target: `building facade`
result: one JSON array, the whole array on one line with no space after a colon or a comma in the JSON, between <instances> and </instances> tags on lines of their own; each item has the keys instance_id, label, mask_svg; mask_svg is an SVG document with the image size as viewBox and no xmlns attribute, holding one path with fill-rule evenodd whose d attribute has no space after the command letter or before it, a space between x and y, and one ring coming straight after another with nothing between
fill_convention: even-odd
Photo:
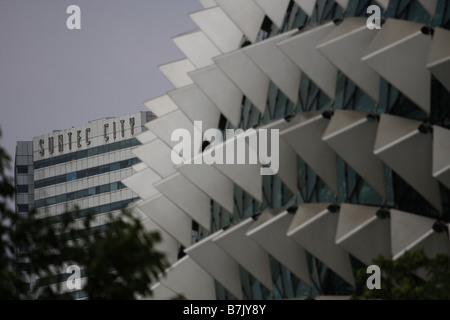
<instances>
[{"instance_id":1,"label":"building facade","mask_svg":"<svg viewBox=\"0 0 450 320\"><path fill-rule=\"evenodd\" d=\"M189 15L199 28L172 39L187 57L159 67L175 88L163 96L147 101L146 106L159 117L147 125L146 142L132 151L143 162L141 170L126 180L133 191L144 196L132 206L145 218L166 231L167 239L177 242L183 251L170 253L173 265L153 288L155 299L167 299L178 293L190 299L281 299L306 297L350 295L357 288L356 270L369 265L380 254L398 259L405 251L421 248L430 256L439 253L450 253L449 235L450 101L450 6L447 1L393 0L380 1L360 0L341 1L327 0L200 0L205 9ZM208 129L240 129L260 133L262 129L279 130L279 171L273 175L260 175L260 168L266 164L196 164L195 159L221 150L228 140L206 149L198 147L190 152L191 161L176 165L171 161L174 152L181 157L171 133L183 127L193 137L201 137L192 145L200 146L212 142L197 132L206 133ZM202 127L193 124L201 120Z\"/></svg>"},{"instance_id":2,"label":"building facade","mask_svg":"<svg viewBox=\"0 0 450 320\"><path fill-rule=\"evenodd\" d=\"M16 151L15 176L18 193L16 197L16 211L20 214L26 214L32 208L36 209L38 216L51 216L55 223L59 222L63 214L77 206L80 210L77 219L81 219L88 211L92 211L95 217L91 225L95 230L105 228L106 218L107 213L118 211L139 198L137 194L135 194L120 181L133 174L133 167L139 166L140 160L133 155L132 150L142 143L135 137L146 131L145 124L155 117L148 111L143 111L121 117L113 118L107 118L91 121L85 125L64 130L56 130L51 133L36 137L32 141L18 142ZM76 298L83 298L84 294L81 290L72 292ZM29 279L30 286L35 286L37 278ZM63 281L70 274L61 275ZM29 248L19 248L19 255L22 250L29 250ZM81 269L81 276L86 277L85 273Z\"/></svg>"}]
</instances>

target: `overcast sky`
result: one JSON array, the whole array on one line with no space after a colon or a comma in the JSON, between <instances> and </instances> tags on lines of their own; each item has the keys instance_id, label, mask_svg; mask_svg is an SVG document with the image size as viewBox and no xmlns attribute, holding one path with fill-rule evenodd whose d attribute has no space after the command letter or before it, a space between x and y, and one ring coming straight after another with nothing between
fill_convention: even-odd
<instances>
[{"instance_id":1,"label":"overcast sky","mask_svg":"<svg viewBox=\"0 0 450 320\"><path fill-rule=\"evenodd\" d=\"M6 148L10 155L14 157L16 141L29 140L38 135L49 133L56 129L64 129L84 124L91 120L111 116L120 116L146 109L142 102L161 95L173 88L157 67L162 64L185 58L170 38L197 28L187 14L203 9L197 0L0 0L0 127L3 133L0 144ZM68 30L65 23L70 15L65 12L69 5L78 5L81 10L81 30Z\"/></svg>"}]
</instances>

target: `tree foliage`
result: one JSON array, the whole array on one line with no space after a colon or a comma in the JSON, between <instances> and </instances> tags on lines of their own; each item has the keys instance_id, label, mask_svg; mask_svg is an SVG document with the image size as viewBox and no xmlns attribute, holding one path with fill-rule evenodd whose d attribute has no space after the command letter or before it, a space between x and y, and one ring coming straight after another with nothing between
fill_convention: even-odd
<instances>
[{"instance_id":1,"label":"tree foliage","mask_svg":"<svg viewBox=\"0 0 450 320\"><path fill-rule=\"evenodd\" d=\"M15 188L11 179L5 173L11 159L0 145L0 299L73 299L74 295L67 289L66 280L68 276L67 265L78 265L88 281L82 289L89 299L134 299L151 295L151 283L169 266L164 254L156 249L155 245L161 241L159 233L146 230L140 219L127 209L122 210L119 214L108 214L105 218L106 224L101 223L102 227L96 226L100 224L99 218L92 212L84 213L76 207L68 210L56 220L55 217L39 214L33 210L28 214L17 214L8 207L8 202L15 196ZM39 276L35 286L27 289L27 277Z\"/></svg>"},{"instance_id":2,"label":"tree foliage","mask_svg":"<svg viewBox=\"0 0 450 320\"><path fill-rule=\"evenodd\" d=\"M390 257L379 256L374 260L374 264L380 267L382 274L381 289L375 289L371 290L364 286L363 292L354 294L353 299L372 299L405 300L446 300L450 299L450 256L445 254L438 254L431 258L426 255L422 249L415 251L409 251L399 258L394 260ZM365 284L370 274L367 274L365 269L358 270L358 277ZM419 276L425 277L426 281Z\"/></svg>"}]
</instances>

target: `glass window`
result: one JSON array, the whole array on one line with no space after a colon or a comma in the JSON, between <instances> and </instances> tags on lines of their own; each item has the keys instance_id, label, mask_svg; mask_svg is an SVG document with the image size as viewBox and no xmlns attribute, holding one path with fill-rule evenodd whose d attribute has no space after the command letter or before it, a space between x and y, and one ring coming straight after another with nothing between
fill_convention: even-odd
<instances>
[{"instance_id":1,"label":"glass window","mask_svg":"<svg viewBox=\"0 0 450 320\"><path fill-rule=\"evenodd\" d=\"M83 198L88 196L88 189L82 189L84 190L79 190L78 193L77 198Z\"/></svg>"},{"instance_id":2,"label":"glass window","mask_svg":"<svg viewBox=\"0 0 450 320\"><path fill-rule=\"evenodd\" d=\"M18 204L18 211L21 212L28 212L29 210L29 205L27 204Z\"/></svg>"},{"instance_id":3,"label":"glass window","mask_svg":"<svg viewBox=\"0 0 450 320\"><path fill-rule=\"evenodd\" d=\"M45 199L45 204L46 206L50 205L54 205L56 202L56 197L50 197Z\"/></svg>"},{"instance_id":4,"label":"glass window","mask_svg":"<svg viewBox=\"0 0 450 320\"><path fill-rule=\"evenodd\" d=\"M120 167L121 169L126 168L129 166L128 160L122 160L124 161L120 161Z\"/></svg>"},{"instance_id":5,"label":"glass window","mask_svg":"<svg viewBox=\"0 0 450 320\"><path fill-rule=\"evenodd\" d=\"M141 144L140 141L135 138L133 138L131 142L131 146L134 147L132 146L137 146Z\"/></svg>"},{"instance_id":6,"label":"glass window","mask_svg":"<svg viewBox=\"0 0 450 320\"><path fill-rule=\"evenodd\" d=\"M122 202L114 202L116 203L112 203L111 206L111 211L118 210L122 208L124 206L120 203Z\"/></svg>"},{"instance_id":7,"label":"glass window","mask_svg":"<svg viewBox=\"0 0 450 320\"><path fill-rule=\"evenodd\" d=\"M104 145L99 147L98 148L99 151L97 152L100 154L102 154L106 152L106 146Z\"/></svg>"},{"instance_id":8,"label":"glass window","mask_svg":"<svg viewBox=\"0 0 450 320\"><path fill-rule=\"evenodd\" d=\"M100 213L105 213L111 211L111 204L107 204L100 206Z\"/></svg>"},{"instance_id":9,"label":"glass window","mask_svg":"<svg viewBox=\"0 0 450 320\"><path fill-rule=\"evenodd\" d=\"M43 199L42 199L35 201L34 204L35 207L38 208L45 206L45 200Z\"/></svg>"},{"instance_id":10,"label":"glass window","mask_svg":"<svg viewBox=\"0 0 450 320\"><path fill-rule=\"evenodd\" d=\"M99 172L100 174L105 173L110 171L110 167L109 169L110 165L108 164L104 165L103 165L99 167Z\"/></svg>"},{"instance_id":11,"label":"glass window","mask_svg":"<svg viewBox=\"0 0 450 320\"><path fill-rule=\"evenodd\" d=\"M97 155L130 147L131 146L136 146L141 144L137 139L133 138L133 139L126 140L89 149L54 157L50 159L40 160L34 162L34 168L37 169L67 162L88 157L89 156Z\"/></svg>"},{"instance_id":12,"label":"glass window","mask_svg":"<svg viewBox=\"0 0 450 320\"><path fill-rule=\"evenodd\" d=\"M77 173L76 172L73 172L66 174L66 181L69 181L76 180L77 176Z\"/></svg>"},{"instance_id":13,"label":"glass window","mask_svg":"<svg viewBox=\"0 0 450 320\"><path fill-rule=\"evenodd\" d=\"M102 193L109 192L110 190L110 186L108 183L107 185L103 185L98 188L100 189L99 192Z\"/></svg>"},{"instance_id":14,"label":"glass window","mask_svg":"<svg viewBox=\"0 0 450 320\"><path fill-rule=\"evenodd\" d=\"M67 201L70 201L75 199L75 196L76 192L71 192L67 194L66 197Z\"/></svg>"},{"instance_id":15,"label":"glass window","mask_svg":"<svg viewBox=\"0 0 450 320\"><path fill-rule=\"evenodd\" d=\"M64 194L56 196L56 203L58 203L65 202L67 198L67 194Z\"/></svg>"},{"instance_id":16,"label":"glass window","mask_svg":"<svg viewBox=\"0 0 450 320\"><path fill-rule=\"evenodd\" d=\"M77 172L77 179L85 178L87 175L87 170L81 170Z\"/></svg>"},{"instance_id":17,"label":"glass window","mask_svg":"<svg viewBox=\"0 0 450 320\"><path fill-rule=\"evenodd\" d=\"M119 170L120 168L120 164L121 163L118 162L110 164L110 167L111 171Z\"/></svg>"},{"instance_id":18,"label":"glass window","mask_svg":"<svg viewBox=\"0 0 450 320\"><path fill-rule=\"evenodd\" d=\"M88 195L91 196L96 194L96 188L94 187L92 187L88 189Z\"/></svg>"},{"instance_id":19,"label":"glass window","mask_svg":"<svg viewBox=\"0 0 450 320\"><path fill-rule=\"evenodd\" d=\"M88 154L87 151L88 150L85 150L77 152L77 159L81 159L86 158Z\"/></svg>"},{"instance_id":20,"label":"glass window","mask_svg":"<svg viewBox=\"0 0 450 320\"><path fill-rule=\"evenodd\" d=\"M29 187L28 189L28 185L18 185L17 187L18 193L28 193Z\"/></svg>"},{"instance_id":21,"label":"glass window","mask_svg":"<svg viewBox=\"0 0 450 320\"><path fill-rule=\"evenodd\" d=\"M87 176L91 176L99 174L99 167L93 167L95 168L91 168L87 169Z\"/></svg>"},{"instance_id":22,"label":"glass window","mask_svg":"<svg viewBox=\"0 0 450 320\"><path fill-rule=\"evenodd\" d=\"M113 191L118 190L119 188L119 186L117 182L113 182L115 183L111 183L111 185L110 190Z\"/></svg>"},{"instance_id":23,"label":"glass window","mask_svg":"<svg viewBox=\"0 0 450 320\"><path fill-rule=\"evenodd\" d=\"M24 174L22 173L28 173L28 166L24 165L18 165L17 167L17 171L20 175L20 173Z\"/></svg>"}]
</instances>

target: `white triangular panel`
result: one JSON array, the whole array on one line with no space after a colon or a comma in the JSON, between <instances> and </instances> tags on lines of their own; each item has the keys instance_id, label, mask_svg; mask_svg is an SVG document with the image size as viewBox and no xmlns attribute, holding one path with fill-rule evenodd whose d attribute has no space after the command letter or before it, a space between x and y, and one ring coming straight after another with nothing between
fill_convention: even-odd
<instances>
[{"instance_id":1,"label":"white triangular panel","mask_svg":"<svg viewBox=\"0 0 450 320\"><path fill-rule=\"evenodd\" d=\"M373 260L380 254L386 257L390 257L391 249L390 220L377 218L376 214L379 208L359 205L341 204L338 224L336 236L336 243L342 247L355 257L367 265L373 264Z\"/></svg>"},{"instance_id":2,"label":"white triangular panel","mask_svg":"<svg viewBox=\"0 0 450 320\"><path fill-rule=\"evenodd\" d=\"M153 132L147 130L137 135L136 137L141 144L145 144L150 142L158 138L152 133Z\"/></svg>"},{"instance_id":3,"label":"white triangular panel","mask_svg":"<svg viewBox=\"0 0 450 320\"><path fill-rule=\"evenodd\" d=\"M194 184L201 190L228 211L228 212L233 213L234 197L234 186L233 182L222 174L218 169L211 165L203 163L201 164L187 164L177 167L177 170ZM195 163L195 158L193 162Z\"/></svg>"},{"instance_id":4,"label":"white triangular panel","mask_svg":"<svg viewBox=\"0 0 450 320\"><path fill-rule=\"evenodd\" d=\"M170 161L170 156L172 149L158 138L144 145L135 148L131 151L150 168L152 169L162 177L164 178L175 173L176 171L172 161Z\"/></svg>"},{"instance_id":5,"label":"white triangular panel","mask_svg":"<svg viewBox=\"0 0 450 320\"><path fill-rule=\"evenodd\" d=\"M187 179L179 173L177 173L155 184L154 187L160 191L165 196L204 228L209 231L210 227L210 199L201 191Z\"/></svg>"},{"instance_id":6,"label":"white triangular panel","mask_svg":"<svg viewBox=\"0 0 450 320\"><path fill-rule=\"evenodd\" d=\"M246 235L253 239L272 256L285 266L303 282L309 285L311 284L310 279L308 266L305 251L294 241L290 238L286 236L286 232L292 221L293 216L283 209L266 211L258 218L258 222L251 226Z\"/></svg>"},{"instance_id":7,"label":"white triangular panel","mask_svg":"<svg viewBox=\"0 0 450 320\"><path fill-rule=\"evenodd\" d=\"M146 127L156 135L160 139L168 145L169 147L174 148L175 152L184 158L190 158L197 155L201 152L202 134L198 128L194 126L193 122L184 114L182 110L179 109L152 121L147 123ZM187 154L189 150L182 150L184 145L180 145L180 140L185 143L185 139L190 139L190 155ZM172 140L172 133L177 132L183 133L183 139L177 140L176 139ZM171 159L167 159L166 161L171 161Z\"/></svg>"},{"instance_id":8,"label":"white triangular panel","mask_svg":"<svg viewBox=\"0 0 450 320\"><path fill-rule=\"evenodd\" d=\"M196 68L201 68L213 64L212 58L222 54L217 48L205 34L202 30L198 30L175 37L172 39L177 46L186 56L192 63Z\"/></svg>"},{"instance_id":9,"label":"white triangular panel","mask_svg":"<svg viewBox=\"0 0 450 320\"><path fill-rule=\"evenodd\" d=\"M177 260L178 252L178 248L179 244L174 238L160 227L152 220L145 215L139 208L135 207L134 206L133 211L139 212L145 218L141 221L144 228L147 232L157 232L161 235L162 241L155 245L155 249L156 249L164 253L166 256L167 261L171 264L175 263ZM141 199L141 203L143 202Z\"/></svg>"},{"instance_id":10,"label":"white triangular panel","mask_svg":"<svg viewBox=\"0 0 450 320\"><path fill-rule=\"evenodd\" d=\"M279 29L282 26L290 0L255 0L256 3L262 8L265 13L275 24Z\"/></svg>"},{"instance_id":11,"label":"white triangular panel","mask_svg":"<svg viewBox=\"0 0 450 320\"><path fill-rule=\"evenodd\" d=\"M379 98L380 76L364 62L361 59L369 45L377 33L377 31L368 29L366 24L367 18L346 18L340 25L329 34L326 37L316 48L324 55L340 70L375 101L378 102Z\"/></svg>"},{"instance_id":12,"label":"white triangular panel","mask_svg":"<svg viewBox=\"0 0 450 320\"><path fill-rule=\"evenodd\" d=\"M132 169L133 173L137 173L141 171L143 171L149 167L145 164L146 163L141 162L139 163L138 163L132 166Z\"/></svg>"},{"instance_id":13,"label":"white triangular panel","mask_svg":"<svg viewBox=\"0 0 450 320\"><path fill-rule=\"evenodd\" d=\"M290 190L294 194L296 194L298 189L297 180L297 175L291 173L297 171L297 156L295 152L284 139L279 139L278 144L279 142L278 162L279 162L277 175ZM271 130L281 130L288 126L288 123L284 119L280 120L277 120L261 127L257 129L259 135L261 129L267 130L268 150L274 150L271 146Z\"/></svg>"},{"instance_id":14,"label":"white triangular panel","mask_svg":"<svg viewBox=\"0 0 450 320\"><path fill-rule=\"evenodd\" d=\"M433 164L432 168L433 176L446 186L448 188L450 188L450 130L437 126L433 126Z\"/></svg>"},{"instance_id":15,"label":"white triangular panel","mask_svg":"<svg viewBox=\"0 0 450 320\"><path fill-rule=\"evenodd\" d=\"M144 102L144 105L159 118L166 114L170 113L178 109L178 107L173 101L167 94L166 94L159 97Z\"/></svg>"},{"instance_id":16,"label":"white triangular panel","mask_svg":"<svg viewBox=\"0 0 450 320\"><path fill-rule=\"evenodd\" d=\"M161 180L161 177L151 169L147 167L147 168L137 173L126 178L121 180L124 184L139 196L140 198L145 199L158 194L158 192L152 185L157 182Z\"/></svg>"},{"instance_id":17,"label":"white triangular panel","mask_svg":"<svg viewBox=\"0 0 450 320\"><path fill-rule=\"evenodd\" d=\"M208 97L194 84L176 90L170 91L167 93L179 107L189 118L192 122L197 121L202 121L202 131L212 128L217 128L220 120L220 111Z\"/></svg>"},{"instance_id":18,"label":"white triangular panel","mask_svg":"<svg viewBox=\"0 0 450 320\"><path fill-rule=\"evenodd\" d=\"M374 153L384 162L397 173L419 193L437 209L441 212L442 206L438 181L432 177L432 134L421 134L418 129L421 122L387 114L382 114L378 127L377 136L374 149Z\"/></svg>"},{"instance_id":19,"label":"white triangular panel","mask_svg":"<svg viewBox=\"0 0 450 320\"><path fill-rule=\"evenodd\" d=\"M158 68L175 88L179 88L193 83L192 79L188 75L188 73L196 69L194 65L187 59L181 60L159 66Z\"/></svg>"},{"instance_id":20,"label":"white triangular panel","mask_svg":"<svg viewBox=\"0 0 450 320\"><path fill-rule=\"evenodd\" d=\"M243 50L282 92L296 105L298 101L298 92L300 85L301 72L299 67L288 58L280 49L276 44L298 33L297 29L270 38L250 46L245 47Z\"/></svg>"},{"instance_id":21,"label":"white triangular panel","mask_svg":"<svg viewBox=\"0 0 450 320\"><path fill-rule=\"evenodd\" d=\"M287 232L287 236L293 239L313 255L319 259L343 279L351 285L355 287L355 283L349 255L343 248L335 244L336 234L338 223L339 213L332 213L327 210L328 203L315 203L313 204L303 204L298 207L297 212Z\"/></svg>"},{"instance_id":22,"label":"white triangular panel","mask_svg":"<svg viewBox=\"0 0 450 320\"><path fill-rule=\"evenodd\" d=\"M207 151L217 153L220 149L225 155L225 161L222 163L214 163L213 165L228 178L257 200L257 201L262 202L262 188L261 165L259 161L258 155L254 148L250 148L249 143L246 141L247 137L256 136L256 131L253 129L249 129L244 133L235 136L214 147L212 147ZM237 150L239 145L242 145L243 141L245 144L245 154L241 151ZM234 150L234 156L228 156L228 150ZM250 162L250 158L256 159L256 163L254 164ZM244 160L242 164L238 162L239 159ZM242 156L245 155L245 160Z\"/></svg>"},{"instance_id":23,"label":"white triangular panel","mask_svg":"<svg viewBox=\"0 0 450 320\"><path fill-rule=\"evenodd\" d=\"M215 0L217 3L223 10L235 23L243 32L246 36L251 42L255 42L257 38L260 29L265 15L262 9L252 0Z\"/></svg>"},{"instance_id":24,"label":"white triangular panel","mask_svg":"<svg viewBox=\"0 0 450 320\"><path fill-rule=\"evenodd\" d=\"M223 230L221 230L203 239L185 250L186 254L197 263L232 294L238 299L243 299L242 287L240 279L239 264L226 253L212 240L223 232Z\"/></svg>"},{"instance_id":25,"label":"white triangular panel","mask_svg":"<svg viewBox=\"0 0 450 320\"><path fill-rule=\"evenodd\" d=\"M310 113L304 113L300 114L291 120L288 128L281 131L280 135L289 145L337 195L338 190L337 171L337 161L335 152L322 140L322 136L330 121L322 117L321 112L312 112Z\"/></svg>"},{"instance_id":26,"label":"white triangular panel","mask_svg":"<svg viewBox=\"0 0 450 320\"><path fill-rule=\"evenodd\" d=\"M189 256L185 256L166 270L164 275L160 278L160 283L174 292L181 295L190 300L215 300L216 298L214 279L208 274L193 260Z\"/></svg>"},{"instance_id":27,"label":"white triangular panel","mask_svg":"<svg viewBox=\"0 0 450 320\"><path fill-rule=\"evenodd\" d=\"M414 251L422 248L428 257L432 258L438 253L450 254L450 244L447 240L447 232L437 233L433 230L433 226L436 220L434 219L392 209L391 212L391 228L392 250L393 260L397 259L403 255L407 251Z\"/></svg>"},{"instance_id":28,"label":"white triangular panel","mask_svg":"<svg viewBox=\"0 0 450 320\"><path fill-rule=\"evenodd\" d=\"M242 50L240 50L235 52L223 55L214 59L216 64L239 88L245 95L262 114L264 114L266 108L269 85L269 79Z\"/></svg>"},{"instance_id":29,"label":"white triangular panel","mask_svg":"<svg viewBox=\"0 0 450 320\"><path fill-rule=\"evenodd\" d=\"M191 243L192 219L166 198L160 194L142 202L138 207L144 214L185 247L188 247Z\"/></svg>"},{"instance_id":30,"label":"white triangular panel","mask_svg":"<svg viewBox=\"0 0 450 320\"><path fill-rule=\"evenodd\" d=\"M191 18L203 32L207 35L220 51L226 53L238 49L241 43L243 37L243 33L225 13L220 7L212 7L207 9L190 14Z\"/></svg>"},{"instance_id":31,"label":"white triangular panel","mask_svg":"<svg viewBox=\"0 0 450 320\"><path fill-rule=\"evenodd\" d=\"M427 61L427 67L431 72L443 85L450 93L450 31L445 29L439 28L435 28L435 30Z\"/></svg>"},{"instance_id":32,"label":"white triangular panel","mask_svg":"<svg viewBox=\"0 0 450 320\"><path fill-rule=\"evenodd\" d=\"M367 113L355 111L336 110L323 136L323 140L345 161L380 195L385 199L386 193L383 164L379 158L373 154L373 149L377 132L377 123L367 121Z\"/></svg>"},{"instance_id":33,"label":"white triangular panel","mask_svg":"<svg viewBox=\"0 0 450 320\"><path fill-rule=\"evenodd\" d=\"M199 88L206 94L228 120L236 127L238 126L241 114L242 92L217 66L210 66L194 72L190 74L190 75Z\"/></svg>"},{"instance_id":34,"label":"white triangular panel","mask_svg":"<svg viewBox=\"0 0 450 320\"><path fill-rule=\"evenodd\" d=\"M298 5L310 18L314 10L316 4L316 0L294 0L297 5Z\"/></svg>"},{"instance_id":35,"label":"white triangular panel","mask_svg":"<svg viewBox=\"0 0 450 320\"><path fill-rule=\"evenodd\" d=\"M336 26L332 21L323 25L319 26L307 31L302 32L297 35L292 37L277 44L281 49L293 62L297 64L302 71L332 100L335 99L337 76L337 68L315 48Z\"/></svg>"},{"instance_id":36,"label":"white triangular panel","mask_svg":"<svg viewBox=\"0 0 450 320\"><path fill-rule=\"evenodd\" d=\"M269 290L273 292L273 285L270 266L269 256L266 251L261 248L254 240L245 235L253 221L253 219L249 218L232 227L231 227L213 239L216 244L226 252L244 268L249 272Z\"/></svg>"},{"instance_id":37,"label":"white triangular panel","mask_svg":"<svg viewBox=\"0 0 450 320\"><path fill-rule=\"evenodd\" d=\"M366 55L361 59L379 74L392 84L407 97L428 114L430 113L431 87L430 83L431 79L430 71L425 67L429 50L432 41L432 37L421 32L423 24L401 20L387 19L381 30L377 34L367 50Z\"/></svg>"},{"instance_id":38,"label":"white triangular panel","mask_svg":"<svg viewBox=\"0 0 450 320\"><path fill-rule=\"evenodd\" d=\"M177 293L158 282L151 287L152 293L153 294L149 297L145 297L142 299L147 300L171 300L177 297L179 293Z\"/></svg>"}]
</instances>

